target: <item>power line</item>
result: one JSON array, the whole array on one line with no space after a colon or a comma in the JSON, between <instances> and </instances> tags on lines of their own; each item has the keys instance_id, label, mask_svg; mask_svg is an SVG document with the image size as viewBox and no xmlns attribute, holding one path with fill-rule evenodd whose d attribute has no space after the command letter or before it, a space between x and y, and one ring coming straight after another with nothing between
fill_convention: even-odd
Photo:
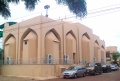
<instances>
[{"instance_id":1,"label":"power line","mask_svg":"<svg viewBox=\"0 0 120 81\"><path fill-rule=\"evenodd\" d=\"M120 3L116 4L111 5L98 8L90 10L87 11L93 11L102 9L109 8L114 6L118 6L116 5L120 6Z\"/></svg>"},{"instance_id":2,"label":"power line","mask_svg":"<svg viewBox=\"0 0 120 81\"><path fill-rule=\"evenodd\" d=\"M88 13L90 14L94 14L98 13L98 16L101 15L103 15L107 13L100 14L100 13L109 11L116 10L118 11L116 11L110 12L112 13L116 13L114 12L120 11L116 9L120 9L120 7L116 7L114 8L106 9L94 12ZM53 22L56 20L58 20L58 17L57 19L49 21L42 23L43 24ZM70 15L69 17L61 18L63 19L72 18L77 16L72 16ZM97 16L97 15L94 15L90 17L86 17L89 18ZM7 30L5 31L10 31L8 30ZM23 28L23 27L22 26L22 28Z\"/></svg>"},{"instance_id":3,"label":"power line","mask_svg":"<svg viewBox=\"0 0 120 81\"><path fill-rule=\"evenodd\" d=\"M42 28L33 29L36 30L41 29L54 26L55 27L56 25L56 28L58 24L59 25L64 24L69 22L62 21L64 22L60 22L57 24L50 25ZM38 23L31 26L33 26L42 24L46 24L52 22L59 22L55 20L53 20L48 22L42 23ZM60 20L62 20L72 18L77 16L69 16L71 17L67 17ZM28 26L24 27L21 28L31 28ZM80 21L78 20L73 20L76 21ZM18 32L21 33L25 33L23 32ZM15 33L13 34L17 34L19 33ZM112 13L116 12L114 11L115 12L110 12ZM102 15L104 14L99 14ZM9 29L8 32L10 31ZM110 14L109 12L108 14ZM17 27L16 29L18 29ZM11 30L13 30L12 28ZM5 30L4 32L6 32ZM120 10L119 9L119 11L120 11ZM7 35L6 34L6 36L7 36Z\"/></svg>"},{"instance_id":4,"label":"power line","mask_svg":"<svg viewBox=\"0 0 120 81\"><path fill-rule=\"evenodd\" d=\"M27 15L20 17L12 19L11 20L11 21L19 19L30 16L35 14L39 14L42 15L42 12L45 12L45 10L38 12ZM50 9L49 10L49 11L52 10L64 7L66 6L59 6L61 7L57 7Z\"/></svg>"},{"instance_id":5,"label":"power line","mask_svg":"<svg viewBox=\"0 0 120 81\"><path fill-rule=\"evenodd\" d=\"M119 10L108 12L96 15L88 17L86 18L92 18L93 17L100 16L108 14L113 14L111 13L119 12L120 10L119 8Z\"/></svg>"},{"instance_id":6,"label":"power line","mask_svg":"<svg viewBox=\"0 0 120 81\"><path fill-rule=\"evenodd\" d=\"M50 25L42 28L52 27L52 26L56 27L54 26L58 27L56 26L58 25L66 23L69 23L67 22L60 22L62 23L59 22L58 24ZM34 24L33 26L37 25L51 23L49 22L45 22L47 23L42 23ZM71 17L66 17L66 18L67 19L72 18L77 16L69 16ZM31 28L27 26L25 27L21 27L23 28L27 28L26 27L28 28ZM36 28L38 29L33 29L35 30L42 29L40 28ZM55 19L54 21L50 21L52 22L56 22ZM25 33L23 32L18 32L21 33ZM117 12L115 11L111 13ZM77 21L79 20L75 20L73 21ZM13 34L17 34L19 33L15 33ZM60 20L64 20L65 18L63 19ZM18 29L17 27L16 29ZM120 11L120 10L119 9L119 11ZM102 13L102 15L103 15L103 14ZM11 28L11 30L12 30L12 29ZM6 34L6 36L7 36L7 35Z\"/></svg>"},{"instance_id":7,"label":"power line","mask_svg":"<svg viewBox=\"0 0 120 81\"><path fill-rule=\"evenodd\" d=\"M113 8L100 11L93 12L95 13L107 11L117 9L119 9L120 7L117 7ZM44 24L52 22L56 22L56 20L50 20L52 21L43 22L45 23L40 23L40 24ZM63 18L61 19L67 19L76 17L77 16L73 16L69 15L71 16ZM99 14L94 16L88 17L86 18L89 18L102 15L107 14L105 13L101 14ZM19 28L13 28L15 29L10 29L14 31L15 30ZM115 11L111 12L112 13L119 11L120 11L120 10ZM28 29L28 26L24 27L20 27L22 28L26 28L27 27ZM11 31L9 30L5 30L4 32ZM39 24L34 24L34 25L38 25ZM109 12L108 14L110 14ZM57 18L57 20L58 20L58 19Z\"/></svg>"},{"instance_id":8,"label":"power line","mask_svg":"<svg viewBox=\"0 0 120 81\"><path fill-rule=\"evenodd\" d=\"M107 9L96 11L88 13L89 14L94 14L104 12L113 10L118 9L120 9L120 5L119 7L116 7Z\"/></svg>"},{"instance_id":9,"label":"power line","mask_svg":"<svg viewBox=\"0 0 120 81\"><path fill-rule=\"evenodd\" d=\"M44 9L43 11L35 13L28 15L27 15L17 18L12 19L11 21L19 19L30 16L36 14L41 13L46 11ZM116 4L103 7L91 10L89 10L90 12L93 11L93 13L96 12L95 10L101 9L109 7L114 7L112 6L120 5L120 3L118 4ZM62 7L57 7L55 8L54 8L48 10L52 10L57 9ZM64 7L66 6L61 6ZM9 21L10 21L10 20L9 19Z\"/></svg>"}]
</instances>

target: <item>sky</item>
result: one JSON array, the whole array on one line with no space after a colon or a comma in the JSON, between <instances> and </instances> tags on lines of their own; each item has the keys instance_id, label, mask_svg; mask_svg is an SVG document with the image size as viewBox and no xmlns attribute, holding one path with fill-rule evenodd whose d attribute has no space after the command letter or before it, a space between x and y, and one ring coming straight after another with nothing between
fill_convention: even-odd
<instances>
[{"instance_id":1,"label":"sky","mask_svg":"<svg viewBox=\"0 0 120 81\"><path fill-rule=\"evenodd\" d=\"M67 6L59 5L56 4L55 0L41 0L40 3L37 4L35 10L30 12L25 9L24 3L22 3L22 2L17 5L13 4L10 4L11 16L10 18L6 19L0 16L0 24L2 24L6 22L12 21L19 22L35 17L41 15L45 15L46 11L44 8L45 5L50 5L50 7L48 11L49 17L50 18L57 20L58 19L67 18L67 20L75 22L79 22L83 24L92 29L94 34L100 37L100 39L105 41L106 47L109 46L117 46L119 53L120 51L120 42L119 44L120 36L120 4L120 0L86 0L87 4L87 8L88 14L85 18L81 19L77 18L78 19L74 19L76 18L74 14L73 14L68 10ZM1 44L0 47L2 46Z\"/></svg>"}]
</instances>

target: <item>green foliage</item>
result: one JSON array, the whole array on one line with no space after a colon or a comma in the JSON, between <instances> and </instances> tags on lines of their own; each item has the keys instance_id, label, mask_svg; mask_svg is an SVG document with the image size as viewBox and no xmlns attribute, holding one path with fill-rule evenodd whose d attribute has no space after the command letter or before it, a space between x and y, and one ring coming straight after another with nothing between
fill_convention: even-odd
<instances>
[{"instance_id":1,"label":"green foliage","mask_svg":"<svg viewBox=\"0 0 120 81\"><path fill-rule=\"evenodd\" d=\"M0 60L2 60L3 52L3 51L0 47Z\"/></svg>"},{"instance_id":2,"label":"green foliage","mask_svg":"<svg viewBox=\"0 0 120 81\"><path fill-rule=\"evenodd\" d=\"M120 57L120 53L118 52L114 52L116 53L112 53L112 57L114 61L114 63L118 63L117 62L118 57Z\"/></svg>"},{"instance_id":3,"label":"green foliage","mask_svg":"<svg viewBox=\"0 0 120 81\"><path fill-rule=\"evenodd\" d=\"M4 37L3 36L3 31L0 31L0 38Z\"/></svg>"},{"instance_id":4,"label":"green foliage","mask_svg":"<svg viewBox=\"0 0 120 81\"><path fill-rule=\"evenodd\" d=\"M38 0L20 0L23 1L27 10L31 10L30 11L35 9L35 5L40 1ZM9 4L10 3L14 3L17 4L21 1L19 0L7 0Z\"/></svg>"},{"instance_id":5,"label":"green foliage","mask_svg":"<svg viewBox=\"0 0 120 81\"><path fill-rule=\"evenodd\" d=\"M19 0L0 0L0 15L3 15L1 16L5 18L5 19L11 16L10 10L9 7L9 3L13 3L17 4L21 1ZM25 6L26 9L31 11L32 10L36 9L35 8L35 5L40 1L38 0L20 0L24 2Z\"/></svg>"},{"instance_id":6,"label":"green foliage","mask_svg":"<svg viewBox=\"0 0 120 81\"><path fill-rule=\"evenodd\" d=\"M86 4L86 0L56 0L58 4L62 4L67 5L70 11L74 13L72 14L76 14L75 15L82 18L87 15L87 9Z\"/></svg>"},{"instance_id":7,"label":"green foliage","mask_svg":"<svg viewBox=\"0 0 120 81\"><path fill-rule=\"evenodd\" d=\"M8 2L5 0L0 0L0 15L1 15L5 18L7 18L11 16L9 6Z\"/></svg>"},{"instance_id":8,"label":"green foliage","mask_svg":"<svg viewBox=\"0 0 120 81\"><path fill-rule=\"evenodd\" d=\"M19 2L19 0L8 0L6 1L18 4Z\"/></svg>"},{"instance_id":9,"label":"green foliage","mask_svg":"<svg viewBox=\"0 0 120 81\"><path fill-rule=\"evenodd\" d=\"M72 14L74 14L78 17L82 18L87 15L86 0L57 0L55 1L59 4L67 5L70 11L74 13ZM26 9L30 11L35 9L36 4L41 0L0 0L0 15L3 15L1 16L5 18L5 19L11 16L10 10L9 7L9 3L13 3L17 4L21 1L24 2L25 6Z\"/></svg>"},{"instance_id":10,"label":"green foliage","mask_svg":"<svg viewBox=\"0 0 120 81\"><path fill-rule=\"evenodd\" d=\"M26 9L31 11L35 9L35 5L37 4L39 0L21 0L25 2L24 3L26 7Z\"/></svg>"}]
</instances>

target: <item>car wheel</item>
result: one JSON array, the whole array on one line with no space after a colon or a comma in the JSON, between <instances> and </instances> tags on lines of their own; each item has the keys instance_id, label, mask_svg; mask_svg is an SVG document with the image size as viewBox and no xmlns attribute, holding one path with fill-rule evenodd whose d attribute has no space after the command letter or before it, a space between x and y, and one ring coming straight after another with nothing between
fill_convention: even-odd
<instances>
[{"instance_id":1,"label":"car wheel","mask_svg":"<svg viewBox=\"0 0 120 81\"><path fill-rule=\"evenodd\" d=\"M108 73L108 70L106 70L106 73Z\"/></svg>"},{"instance_id":2,"label":"car wheel","mask_svg":"<svg viewBox=\"0 0 120 81\"><path fill-rule=\"evenodd\" d=\"M102 74L102 71L99 73Z\"/></svg>"},{"instance_id":3,"label":"car wheel","mask_svg":"<svg viewBox=\"0 0 120 81\"><path fill-rule=\"evenodd\" d=\"M66 79L65 75L63 78Z\"/></svg>"},{"instance_id":4,"label":"car wheel","mask_svg":"<svg viewBox=\"0 0 120 81\"><path fill-rule=\"evenodd\" d=\"M96 72L94 72L94 76L96 76Z\"/></svg>"},{"instance_id":5,"label":"car wheel","mask_svg":"<svg viewBox=\"0 0 120 81\"><path fill-rule=\"evenodd\" d=\"M75 73L74 78L77 78L77 74L76 75Z\"/></svg>"},{"instance_id":6,"label":"car wheel","mask_svg":"<svg viewBox=\"0 0 120 81\"><path fill-rule=\"evenodd\" d=\"M87 76L85 75L87 74L83 73L83 77Z\"/></svg>"},{"instance_id":7,"label":"car wheel","mask_svg":"<svg viewBox=\"0 0 120 81\"><path fill-rule=\"evenodd\" d=\"M109 72L113 71L111 70L110 68Z\"/></svg>"}]
</instances>

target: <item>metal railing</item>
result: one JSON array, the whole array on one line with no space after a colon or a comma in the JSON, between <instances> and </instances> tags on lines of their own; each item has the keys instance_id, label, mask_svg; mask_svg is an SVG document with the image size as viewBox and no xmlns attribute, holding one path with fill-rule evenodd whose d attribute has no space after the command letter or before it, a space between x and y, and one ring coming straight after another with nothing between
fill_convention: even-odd
<instances>
[{"instance_id":1,"label":"metal railing","mask_svg":"<svg viewBox=\"0 0 120 81\"><path fill-rule=\"evenodd\" d=\"M42 59L38 58L32 58L26 59L20 58L22 59L19 59L15 60L11 59L7 60L9 59L4 60L0 60L0 65L24 65L37 64L75 64L74 60L72 59L67 60L63 59L55 59L41 58Z\"/></svg>"},{"instance_id":2,"label":"metal railing","mask_svg":"<svg viewBox=\"0 0 120 81\"><path fill-rule=\"evenodd\" d=\"M69 59L65 60L67 59L58 59L54 58L50 59L46 58L29 58L27 59L23 58L25 59L22 58L20 59L15 60L11 59L7 60L9 59L1 60L0 61L0 65L27 65L40 64L49 64L47 65L52 64L65 64L63 65L72 64L78 64L78 63L74 62L76 61L72 59L67 60ZM79 64L81 64L82 65L86 65L86 64L91 62L86 61L80 61ZM104 62L105 61L101 60L101 64L104 64ZM94 63L94 62L93 61L93 63Z\"/></svg>"}]
</instances>

